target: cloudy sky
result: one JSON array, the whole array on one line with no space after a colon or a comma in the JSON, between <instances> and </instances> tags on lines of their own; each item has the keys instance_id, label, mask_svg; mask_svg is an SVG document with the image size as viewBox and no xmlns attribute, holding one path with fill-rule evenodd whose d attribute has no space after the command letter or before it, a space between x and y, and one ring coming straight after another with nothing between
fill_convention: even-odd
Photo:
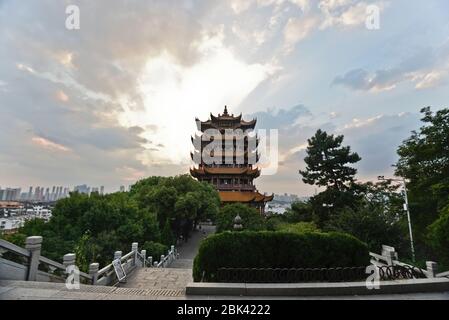
<instances>
[{"instance_id":1,"label":"cloudy sky","mask_svg":"<svg viewBox=\"0 0 449 320\"><path fill-rule=\"evenodd\" d=\"M104 185L111 191L149 175L170 175L186 173L190 165L190 136L195 130L195 116L206 121L210 113L222 112L225 103L233 114L243 113L245 119L258 118L258 128L279 129L279 168L277 174L259 177L257 184L261 192L284 192L308 195L314 192L314 188L303 184L297 172L302 168L306 140L319 128L345 136L345 142L361 155L358 178L364 180L391 174L397 146L419 125L419 108L430 105L435 109L447 107L449 93L449 2L445 0L268 0L138 1L128 0L64 1L56 0L24 1L0 0L0 187L16 187L87 184L95 186ZM80 30L66 29L66 6L76 4L80 11ZM371 30L366 27L368 5L375 5L380 11L380 30Z\"/></svg>"}]
</instances>

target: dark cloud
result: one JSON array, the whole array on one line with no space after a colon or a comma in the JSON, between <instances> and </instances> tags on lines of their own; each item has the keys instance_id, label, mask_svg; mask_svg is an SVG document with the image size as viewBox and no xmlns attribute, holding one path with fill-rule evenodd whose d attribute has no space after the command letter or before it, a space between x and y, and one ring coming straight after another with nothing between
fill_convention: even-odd
<instances>
[{"instance_id":1,"label":"dark cloud","mask_svg":"<svg viewBox=\"0 0 449 320\"><path fill-rule=\"evenodd\" d=\"M105 1L70 1L80 8L81 30L69 30L65 29L65 1L42 0L38 2L0 1L0 121L0 148L1 184L20 184L24 186L43 182L47 183L70 184L85 182L109 185L118 184L123 178L127 181L139 174L155 174L168 171L159 168L156 173L151 166L139 157L144 154L151 159L151 153L160 149L147 150L144 145L151 142L141 137L144 131L157 132L158 126L136 127L126 128L119 123L117 117L123 110L120 98L126 97L132 111L143 107L136 79L150 57L166 52L178 63L187 67L197 60L198 50L195 44L200 40L202 28L197 17L214 4L194 5L199 11L180 4L176 1ZM55 145L45 146L45 142Z\"/></svg>"},{"instance_id":2,"label":"dark cloud","mask_svg":"<svg viewBox=\"0 0 449 320\"><path fill-rule=\"evenodd\" d=\"M406 81L410 81L414 83L417 88L425 87L428 85L433 86L438 83L425 83L426 76L434 71L439 72L446 69L449 57L449 46L447 43L437 49L431 48L422 49L418 51L413 55L403 59L397 66L390 68L380 69L374 72L370 72L361 68L350 70L346 74L336 77L331 84L336 85L340 85L355 90L365 91L376 90L382 91L391 89L400 83Z\"/></svg>"},{"instance_id":3,"label":"dark cloud","mask_svg":"<svg viewBox=\"0 0 449 320\"><path fill-rule=\"evenodd\" d=\"M360 178L371 176L382 175L393 171L392 166L398 161L397 150L400 144L411 135L411 131L417 129L420 125L420 115L413 113L404 113L396 115L385 115L372 118L372 121L367 121L361 125L357 126L349 126L341 131L345 137L345 143L351 146L353 151L356 151L362 157L362 161L358 165Z\"/></svg>"}]
</instances>

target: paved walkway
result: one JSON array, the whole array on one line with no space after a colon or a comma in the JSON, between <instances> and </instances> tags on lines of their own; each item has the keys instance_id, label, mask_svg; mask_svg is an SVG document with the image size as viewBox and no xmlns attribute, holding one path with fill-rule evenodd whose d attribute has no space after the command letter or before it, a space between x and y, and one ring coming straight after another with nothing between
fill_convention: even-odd
<instances>
[{"instance_id":1,"label":"paved walkway","mask_svg":"<svg viewBox=\"0 0 449 320\"><path fill-rule=\"evenodd\" d=\"M119 285L122 288L153 289L176 290L184 295L187 284L193 281L192 274L193 260L197 253L201 240L211 233L215 232L215 227L211 226L203 226L201 230L194 231L188 242L183 244L177 248L180 257L174 261L169 268L151 268L137 269L127 280L127 282Z\"/></svg>"},{"instance_id":2,"label":"paved walkway","mask_svg":"<svg viewBox=\"0 0 449 320\"><path fill-rule=\"evenodd\" d=\"M207 226L203 225L201 230L197 230L193 232L191 237L187 243L183 243L180 247L179 245L177 249L180 255L178 259L173 262L170 268L193 268L193 260L197 253L201 240L205 238L208 235L215 232L215 226Z\"/></svg>"},{"instance_id":3,"label":"paved walkway","mask_svg":"<svg viewBox=\"0 0 449 320\"><path fill-rule=\"evenodd\" d=\"M141 300L196 299L208 300L212 299L225 300L286 300L376 300L380 299L385 300L449 300L449 292L443 293L398 294L370 296L350 296L328 297L324 296L314 297L243 297L233 296L229 297L225 296L186 296L185 293L174 289L150 289L97 286L81 285L79 290L68 290L65 285L60 283L13 281L0 280L0 300Z\"/></svg>"}]
</instances>

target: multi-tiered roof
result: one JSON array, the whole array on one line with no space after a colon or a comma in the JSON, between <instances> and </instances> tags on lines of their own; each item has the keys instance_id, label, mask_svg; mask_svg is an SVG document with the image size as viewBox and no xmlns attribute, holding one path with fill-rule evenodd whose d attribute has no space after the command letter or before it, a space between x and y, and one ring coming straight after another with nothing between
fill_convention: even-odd
<instances>
[{"instance_id":1,"label":"multi-tiered roof","mask_svg":"<svg viewBox=\"0 0 449 320\"><path fill-rule=\"evenodd\" d=\"M273 200L273 195L267 196L258 192L253 182L260 174L260 169L255 166L259 159L257 151L258 140L257 136L247 133L255 129L256 119L249 121L244 121L241 114L238 116L230 115L225 105L224 113L217 116L211 114L209 120L202 122L197 119L198 129L203 134L192 137L192 142L195 147L195 151L190 155L198 166L190 170L192 176L196 178L200 181L205 181L214 185L219 192L221 200L223 204L236 202L247 203L257 208L263 213L266 202ZM212 150L205 149L212 141L216 142L219 147ZM205 155L215 157L213 162L209 161L205 159ZM217 141L217 133L218 133L221 140Z\"/></svg>"}]
</instances>

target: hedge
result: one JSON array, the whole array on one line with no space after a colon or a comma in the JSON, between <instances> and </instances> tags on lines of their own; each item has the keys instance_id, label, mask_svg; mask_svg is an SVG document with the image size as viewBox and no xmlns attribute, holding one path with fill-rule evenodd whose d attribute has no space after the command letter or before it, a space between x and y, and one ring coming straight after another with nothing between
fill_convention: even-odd
<instances>
[{"instance_id":1,"label":"hedge","mask_svg":"<svg viewBox=\"0 0 449 320\"><path fill-rule=\"evenodd\" d=\"M320 268L343 267L357 267L369 265L369 253L367 245L351 235L340 233L320 233L316 232L304 233L273 232L267 231L257 232L249 231L241 232L226 232L212 235L202 241L197 255L194 260L193 273L194 281L199 282L204 275L203 281L213 282L218 269L224 267L233 268Z\"/></svg>"}]
</instances>

